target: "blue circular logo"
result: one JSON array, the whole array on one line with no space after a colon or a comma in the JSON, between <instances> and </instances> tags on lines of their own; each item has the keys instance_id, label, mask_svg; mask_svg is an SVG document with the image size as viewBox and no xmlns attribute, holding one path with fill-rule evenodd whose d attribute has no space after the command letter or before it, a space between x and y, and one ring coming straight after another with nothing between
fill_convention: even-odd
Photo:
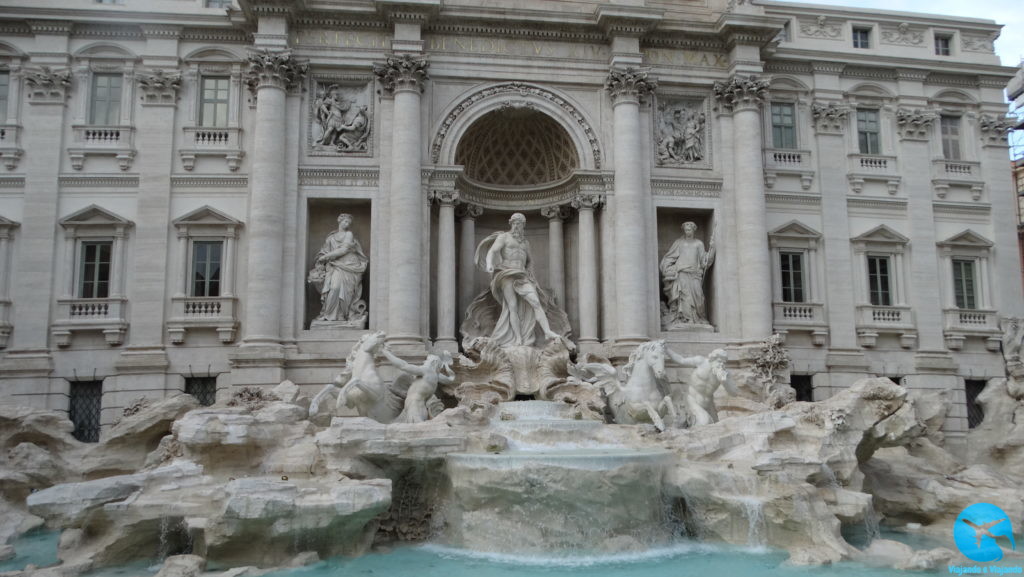
<instances>
[{"instance_id":1,"label":"blue circular logo","mask_svg":"<svg viewBox=\"0 0 1024 577\"><path fill-rule=\"evenodd\" d=\"M965 508L956 519L953 531L955 543L960 552L970 559L977 562L990 562L1002 560L1004 546L1015 549L1012 524L1007 514L997 506L987 503L976 503Z\"/></svg>"}]
</instances>

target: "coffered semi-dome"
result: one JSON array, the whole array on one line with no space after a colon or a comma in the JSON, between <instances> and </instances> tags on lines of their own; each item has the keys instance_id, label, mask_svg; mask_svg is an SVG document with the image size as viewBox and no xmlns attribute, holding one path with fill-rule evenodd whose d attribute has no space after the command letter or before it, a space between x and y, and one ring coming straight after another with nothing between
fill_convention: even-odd
<instances>
[{"instance_id":1,"label":"coffered semi-dome","mask_svg":"<svg viewBox=\"0 0 1024 577\"><path fill-rule=\"evenodd\" d=\"M456 152L456 163L464 167L464 176L475 183L497 187L536 186L558 182L571 176L579 165L578 154L568 133L553 119L545 114L527 107L501 109L487 113L471 125L459 142Z\"/></svg>"}]
</instances>

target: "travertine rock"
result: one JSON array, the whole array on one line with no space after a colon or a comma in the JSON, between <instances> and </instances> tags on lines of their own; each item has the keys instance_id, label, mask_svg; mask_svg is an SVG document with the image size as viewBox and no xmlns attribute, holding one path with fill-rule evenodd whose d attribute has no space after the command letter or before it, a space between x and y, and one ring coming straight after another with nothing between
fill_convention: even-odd
<instances>
[{"instance_id":1,"label":"travertine rock","mask_svg":"<svg viewBox=\"0 0 1024 577\"><path fill-rule=\"evenodd\" d=\"M198 577L202 572L206 564L206 560L202 557L195 555L174 555L166 558L160 570L154 577Z\"/></svg>"},{"instance_id":2,"label":"travertine rock","mask_svg":"<svg viewBox=\"0 0 1024 577\"><path fill-rule=\"evenodd\" d=\"M991 379L977 399L984 412L984 419L981 424L968 432L968 454L971 462L991 465L1005 473L1015 475L1019 478L1024 477L1024 401L1017 399L1008 388L1012 381L1005 378Z\"/></svg>"},{"instance_id":3,"label":"travertine rock","mask_svg":"<svg viewBox=\"0 0 1024 577\"><path fill-rule=\"evenodd\" d=\"M135 414L124 417L103 434L101 443L91 446L86 453L83 469L88 477L130 474L143 466L147 455L157 448L162 438L171 433L172 423L190 411L200 406L197 400L190 395L181 394L148 403Z\"/></svg>"}]
</instances>

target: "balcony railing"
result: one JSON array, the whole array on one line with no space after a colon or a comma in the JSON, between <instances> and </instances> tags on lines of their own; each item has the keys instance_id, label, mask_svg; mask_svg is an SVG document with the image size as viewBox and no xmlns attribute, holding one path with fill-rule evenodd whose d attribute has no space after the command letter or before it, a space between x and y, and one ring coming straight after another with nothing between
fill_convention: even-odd
<instances>
[{"instance_id":1,"label":"balcony railing","mask_svg":"<svg viewBox=\"0 0 1024 577\"><path fill-rule=\"evenodd\" d=\"M128 170L135 155L134 144L134 128L130 126L113 125L108 126L77 125L73 127L73 142L68 151L74 170L81 170L88 155L111 155L115 157L121 170Z\"/></svg>"},{"instance_id":2,"label":"balcony railing","mask_svg":"<svg viewBox=\"0 0 1024 577\"><path fill-rule=\"evenodd\" d=\"M216 331L221 341L227 343L233 342L238 324L235 311L235 305L236 301L234 297L172 297L172 313L167 325L168 334L172 343L179 344L184 342L186 331L193 329L212 329Z\"/></svg>"},{"instance_id":3,"label":"balcony railing","mask_svg":"<svg viewBox=\"0 0 1024 577\"><path fill-rule=\"evenodd\" d=\"M72 333L84 331L98 331L103 333L109 345L121 345L128 324L126 317L127 300L121 296L113 298L81 299L62 299L57 302L57 315L51 330L58 346L70 346Z\"/></svg>"},{"instance_id":4,"label":"balcony railing","mask_svg":"<svg viewBox=\"0 0 1024 577\"><path fill-rule=\"evenodd\" d=\"M237 170L244 155L241 149L241 129L237 127L208 127L192 126L183 128L184 134L183 143L179 151L185 170L193 171L197 156L222 156L226 159L229 169L233 171Z\"/></svg>"},{"instance_id":5,"label":"balcony railing","mask_svg":"<svg viewBox=\"0 0 1024 577\"><path fill-rule=\"evenodd\" d=\"M933 160L933 178L943 180L972 183L981 180L980 163L970 161L939 159Z\"/></svg>"},{"instance_id":6,"label":"balcony railing","mask_svg":"<svg viewBox=\"0 0 1024 577\"><path fill-rule=\"evenodd\" d=\"M825 326L824 311L824 305L817 303L797 303L777 302L773 304L775 324L781 326Z\"/></svg>"},{"instance_id":7,"label":"balcony railing","mask_svg":"<svg viewBox=\"0 0 1024 577\"><path fill-rule=\"evenodd\" d=\"M811 164L810 151L790 149L765 149L764 154L764 164L766 187L772 188L779 174L800 175L802 188L806 190L810 188L814 175L814 170Z\"/></svg>"},{"instance_id":8,"label":"balcony railing","mask_svg":"<svg viewBox=\"0 0 1024 577\"><path fill-rule=\"evenodd\" d=\"M896 157L892 156L852 154L848 156L848 178L853 192L860 193L863 189L865 181L880 181L886 183L889 194L896 194L901 179Z\"/></svg>"},{"instance_id":9,"label":"balcony railing","mask_svg":"<svg viewBox=\"0 0 1024 577\"><path fill-rule=\"evenodd\" d=\"M862 346L870 347L874 345L879 334L900 334L901 347L910 348L916 344L917 335L913 312L911 308L906 306L889 306L859 305L857 309L857 323L858 339Z\"/></svg>"},{"instance_id":10,"label":"balcony railing","mask_svg":"<svg viewBox=\"0 0 1024 577\"><path fill-rule=\"evenodd\" d=\"M968 309L944 309L945 330L969 333L999 333L998 312L990 310Z\"/></svg>"}]
</instances>

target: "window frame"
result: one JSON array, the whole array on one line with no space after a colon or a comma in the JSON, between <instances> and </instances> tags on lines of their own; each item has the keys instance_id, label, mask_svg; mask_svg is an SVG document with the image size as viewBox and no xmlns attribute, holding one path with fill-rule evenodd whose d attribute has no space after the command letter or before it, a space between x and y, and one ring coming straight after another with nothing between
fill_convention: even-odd
<instances>
[{"instance_id":1,"label":"window frame","mask_svg":"<svg viewBox=\"0 0 1024 577\"><path fill-rule=\"evenodd\" d=\"M65 269L67 278L64 282L63 299L79 300L83 298L80 293L82 273L83 247L85 243L111 241L111 258L109 270L108 293L107 297L87 297L105 300L124 299L124 276L128 230L133 226L132 222L96 205L91 205L58 221L65 230Z\"/></svg>"},{"instance_id":2,"label":"window frame","mask_svg":"<svg viewBox=\"0 0 1024 577\"><path fill-rule=\"evenodd\" d=\"M934 41L934 53L936 56L947 57L952 57L953 36L945 33L935 33L933 41Z\"/></svg>"},{"instance_id":3,"label":"window frame","mask_svg":"<svg viewBox=\"0 0 1024 577\"><path fill-rule=\"evenodd\" d=\"M172 224L176 228L179 245L178 280L174 298L202 298L219 299L234 298L234 249L239 232L243 225L240 221L207 205L189 212L173 220ZM195 242L221 242L221 250L219 296L194 296L193 268L194 246Z\"/></svg>"},{"instance_id":4,"label":"window frame","mask_svg":"<svg viewBox=\"0 0 1024 577\"><path fill-rule=\"evenodd\" d=\"M991 277L992 269L991 254L994 243L969 229L967 229L937 244L943 275L943 301L947 310L964 310L991 311L995 310L993 299ZM955 265L956 261L968 261L974 263L974 272L973 284L975 304L974 309L965 309L959 306L956 297L956 278Z\"/></svg>"},{"instance_id":5,"label":"window frame","mask_svg":"<svg viewBox=\"0 0 1024 577\"><path fill-rule=\"evenodd\" d=\"M957 309L966 310L977 310L979 302L978 279L979 264L977 259L958 256L951 256L951 262L953 273L952 281L953 285L954 305ZM963 272L969 264L970 278L965 280Z\"/></svg>"},{"instance_id":6,"label":"window frame","mask_svg":"<svg viewBox=\"0 0 1024 577\"><path fill-rule=\"evenodd\" d=\"M881 108L861 106L856 108L854 116L857 149L860 155L877 156L882 155L882 119ZM871 131L866 129L862 129L861 113L874 113L875 130ZM874 148L877 150L872 151L871 140L866 137L862 143L862 135L874 135ZM866 124L867 120L862 121Z\"/></svg>"},{"instance_id":7,"label":"window frame","mask_svg":"<svg viewBox=\"0 0 1024 577\"><path fill-rule=\"evenodd\" d=\"M906 300L908 279L906 273L908 267L906 262L909 239L886 225L879 225L866 232L851 239L850 243L855 256L859 261L859 276L856 280L855 293L858 306L883 307L906 307ZM869 257L887 257L889 261L888 269L890 305L876 305L871 302L871 294Z\"/></svg>"},{"instance_id":8,"label":"window frame","mask_svg":"<svg viewBox=\"0 0 1024 577\"><path fill-rule=\"evenodd\" d=\"M770 147L774 149L787 150L799 150L800 145L799 130L797 118L799 109L797 101L783 100L774 100L770 102L769 109L768 120L770 132ZM790 119L792 123L787 126L783 124L775 124L776 117L775 110L777 106L782 107L782 106L789 107L791 111ZM791 146L781 146L776 139L776 127L781 128L788 128L791 132L792 141Z\"/></svg>"},{"instance_id":9,"label":"window frame","mask_svg":"<svg viewBox=\"0 0 1024 577\"><path fill-rule=\"evenodd\" d=\"M188 280L188 297L205 298L218 298L222 295L225 247L226 243L224 237L190 237L189 242L189 263L187 268ZM196 254L198 245L215 245L219 246L217 277L216 283L217 287L216 295L206 294L196 294ZM204 292L209 293L210 285L212 281L208 278L202 283L206 284ZM207 273L209 273L209 267L210 261L207 261Z\"/></svg>"},{"instance_id":10,"label":"window frame","mask_svg":"<svg viewBox=\"0 0 1024 577\"><path fill-rule=\"evenodd\" d=\"M822 234L797 220L793 220L769 232L769 245L771 250L773 285L773 302L788 304L822 304L824 296L823 292L824 282L823 277L824 265L821 252ZM782 253L798 253L802 255L803 266L802 275L804 300L799 302L784 301L781 262Z\"/></svg>"},{"instance_id":11,"label":"window frame","mask_svg":"<svg viewBox=\"0 0 1024 577\"><path fill-rule=\"evenodd\" d=\"M780 282L780 302L796 304L809 303L809 297L807 267L807 251L788 249L780 249L778 262ZM787 287L787 279L792 280L798 279L799 286L793 286ZM791 270L794 256L799 264L799 269L795 271ZM784 265L787 261L787 256L791 269L787 271ZM794 297L798 290L800 299ZM791 293L787 300L787 290Z\"/></svg>"},{"instance_id":12,"label":"window frame","mask_svg":"<svg viewBox=\"0 0 1024 577\"><path fill-rule=\"evenodd\" d=\"M84 239L77 239L76 244L76 262L77 260L74 299L103 299L110 298L113 261L114 238L92 237ZM89 247L107 247L107 261L97 260L92 264L87 260ZM96 267L95 272L91 275L92 279L87 278L86 269L91 264ZM101 279L99 271L103 264L107 265L105 279ZM105 285L105 294L100 295L100 285ZM93 294L86 295L90 283Z\"/></svg>"},{"instance_id":13,"label":"window frame","mask_svg":"<svg viewBox=\"0 0 1024 577\"><path fill-rule=\"evenodd\" d=\"M939 137L942 156L945 160L953 160L957 161L964 160L963 121L963 117L956 114L941 113L939 117ZM947 134L947 121L955 120L956 135L951 136Z\"/></svg>"},{"instance_id":14,"label":"window frame","mask_svg":"<svg viewBox=\"0 0 1024 577\"><path fill-rule=\"evenodd\" d=\"M851 25L851 47L858 50L868 50L874 47L873 37L874 35L874 27L875 26L855 23ZM858 33L863 33L866 45L858 46Z\"/></svg>"},{"instance_id":15,"label":"window frame","mask_svg":"<svg viewBox=\"0 0 1024 577\"><path fill-rule=\"evenodd\" d=\"M197 103L196 126L204 128L228 128L231 124L231 97L232 87L231 76L227 74L204 74L199 77L197 91L198 103ZM223 100L218 99L206 100L206 82L209 80L224 81L226 94ZM208 102L215 104L214 121L209 124L206 112L206 106ZM221 104L224 106L223 119L215 106ZM222 89L218 87L213 90L218 91Z\"/></svg>"},{"instance_id":16,"label":"window frame","mask_svg":"<svg viewBox=\"0 0 1024 577\"><path fill-rule=\"evenodd\" d=\"M868 280L868 303L872 306L880 306L887 307L894 306L895 301L893 288L894 282L892 255L884 253L869 253L865 254ZM884 277L877 272L872 272L872 262L885 263L885 268ZM876 287L872 279L873 275L880 279L884 278L886 285L884 292L880 286ZM876 292L879 296L879 301L884 300L888 302L875 302L875 298Z\"/></svg>"},{"instance_id":17,"label":"window frame","mask_svg":"<svg viewBox=\"0 0 1024 577\"><path fill-rule=\"evenodd\" d=\"M0 125L7 125L10 114L9 108L12 100L11 96L13 76L9 70L5 68L0 68L0 78L5 79L5 82L0 82Z\"/></svg>"}]
</instances>

